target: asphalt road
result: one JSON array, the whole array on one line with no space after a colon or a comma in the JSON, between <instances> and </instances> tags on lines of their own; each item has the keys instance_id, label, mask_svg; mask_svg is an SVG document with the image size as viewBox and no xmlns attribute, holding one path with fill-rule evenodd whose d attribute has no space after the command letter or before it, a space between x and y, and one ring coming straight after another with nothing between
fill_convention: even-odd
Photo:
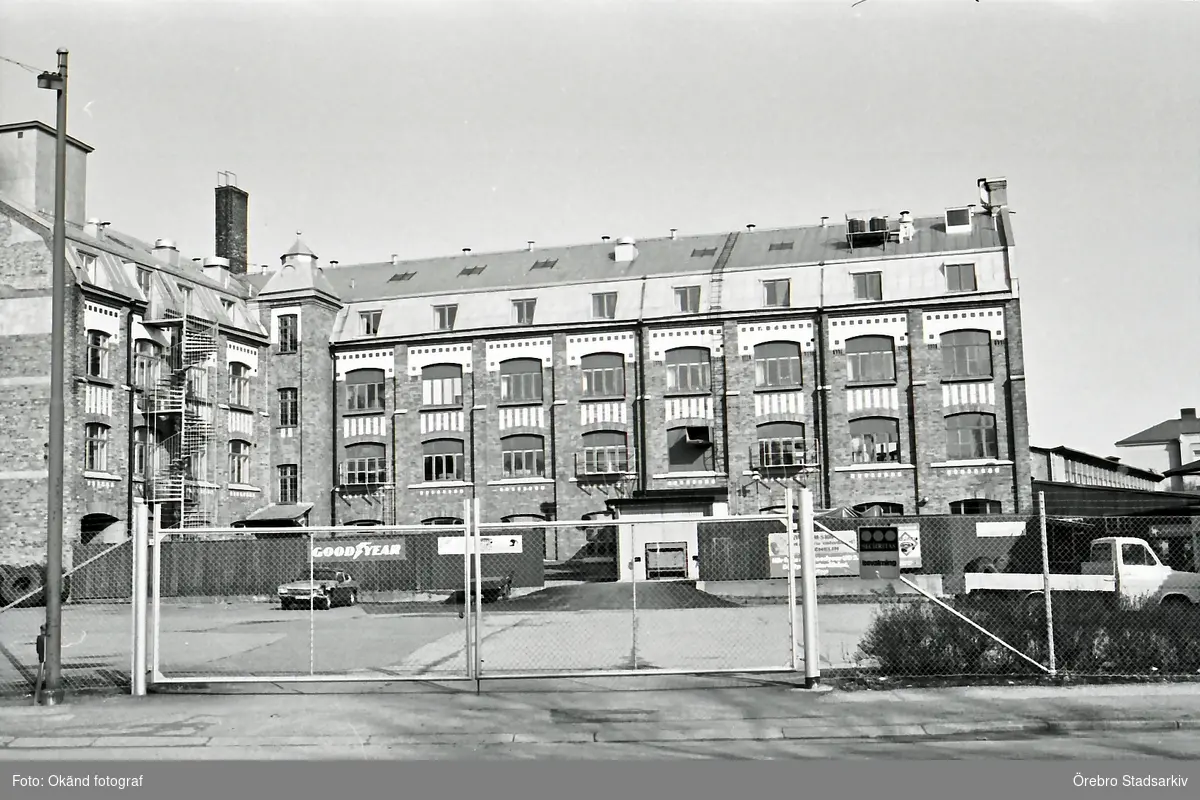
<instances>
[{"instance_id":1,"label":"asphalt road","mask_svg":"<svg viewBox=\"0 0 1200 800\"><path fill-rule=\"evenodd\" d=\"M716 759L734 760L791 759L949 760L983 758L1011 760L1108 759L1200 759L1200 734L1196 730L1158 733L1093 734L1073 736L952 740L887 741L883 740L650 742L631 744L513 744L472 746L426 745L287 747L187 747L86 749L86 756L77 748L52 748L32 750L0 750L0 760L125 760L310 760L331 759L384 760L481 760L498 761L540 759L605 760Z\"/></svg>"}]
</instances>

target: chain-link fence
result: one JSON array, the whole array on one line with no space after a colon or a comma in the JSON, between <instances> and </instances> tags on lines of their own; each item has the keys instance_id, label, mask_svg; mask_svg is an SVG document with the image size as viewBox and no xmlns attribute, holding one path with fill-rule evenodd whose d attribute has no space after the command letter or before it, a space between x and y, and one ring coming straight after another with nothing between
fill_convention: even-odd
<instances>
[{"instance_id":1,"label":"chain-link fence","mask_svg":"<svg viewBox=\"0 0 1200 800\"><path fill-rule=\"evenodd\" d=\"M64 572L61 625L61 682L64 689L73 693L129 691L132 647L131 608L131 545L128 540L114 544L74 544L73 551L74 566ZM40 666L37 641L46 619L44 588L45 566L0 566L0 696L11 698L32 697L37 685Z\"/></svg>"},{"instance_id":2,"label":"chain-link fence","mask_svg":"<svg viewBox=\"0 0 1200 800\"><path fill-rule=\"evenodd\" d=\"M492 677L583 674L749 672L792 670L792 622L785 581L770 581L770 554L776 537L786 542L784 519L742 517L725 519L624 520L548 523L540 529L488 523L480 526L482 587L491 589L505 579L507 554L551 541L558 558L548 566L544 588L516 593L500 602L482 603L479 619L479 676Z\"/></svg>"},{"instance_id":3,"label":"chain-link fence","mask_svg":"<svg viewBox=\"0 0 1200 800\"><path fill-rule=\"evenodd\" d=\"M895 521L896 527L915 535L923 563L889 586L878 586L851 667L858 671L888 677L937 678L990 676L1171 677L1200 675L1200 565L1197 561L1198 524L1192 517L1067 517L1038 515L1026 517L951 516ZM833 532L860 524L864 520L820 520Z\"/></svg>"},{"instance_id":4,"label":"chain-link fence","mask_svg":"<svg viewBox=\"0 0 1200 800\"><path fill-rule=\"evenodd\" d=\"M164 531L153 560L151 624L156 632L150 656L158 682L298 680L447 679L467 677L466 632L464 605L466 527L460 525ZM541 554L529 570L516 570L518 585L529 571L540 578Z\"/></svg>"}]
</instances>

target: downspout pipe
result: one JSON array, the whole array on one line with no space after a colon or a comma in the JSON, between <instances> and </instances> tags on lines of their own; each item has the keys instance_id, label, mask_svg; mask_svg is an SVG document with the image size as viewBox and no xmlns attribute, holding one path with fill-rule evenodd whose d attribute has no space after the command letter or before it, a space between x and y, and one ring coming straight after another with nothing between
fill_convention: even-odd
<instances>
[{"instance_id":1,"label":"downspout pipe","mask_svg":"<svg viewBox=\"0 0 1200 800\"><path fill-rule=\"evenodd\" d=\"M829 423L829 409L828 396L830 389L828 385L825 328L827 317L824 309L825 265L822 261L819 267L820 298L817 310L816 327L817 346L816 350L818 375L817 402L818 435L820 436L821 460L820 470L821 474L823 505L827 508L831 506L831 479L830 448L828 431Z\"/></svg>"},{"instance_id":2,"label":"downspout pipe","mask_svg":"<svg viewBox=\"0 0 1200 800\"><path fill-rule=\"evenodd\" d=\"M645 349L645 334L644 311L647 282L645 277L642 277L636 333L637 356L635 361L637 401L636 409L637 421L635 428L635 447L637 452L639 493L645 493L649 487L649 473L646 441L647 435L646 409L647 405L646 395L647 391L644 361Z\"/></svg>"}]
</instances>

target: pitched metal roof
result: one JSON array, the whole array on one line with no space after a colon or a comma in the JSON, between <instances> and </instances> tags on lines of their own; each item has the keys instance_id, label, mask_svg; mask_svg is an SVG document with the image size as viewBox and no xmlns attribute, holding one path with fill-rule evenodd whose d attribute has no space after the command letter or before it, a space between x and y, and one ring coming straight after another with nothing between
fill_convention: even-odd
<instances>
[{"instance_id":1,"label":"pitched metal roof","mask_svg":"<svg viewBox=\"0 0 1200 800\"><path fill-rule=\"evenodd\" d=\"M608 281L677 274L709 274L731 234L721 233L674 238L667 237L636 241L636 257L630 262L615 262L616 241L491 253L472 253L408 261L341 265L324 273L340 299L349 302L418 296ZM914 219L915 236L902 244L892 240L881 246L851 248L847 242L845 224L755 231L738 235L724 267L726 273L770 266L813 264L835 261L865 260L999 249L1004 246L1003 225L987 215L974 215L971 233L946 234L943 216ZM898 230L898 224L892 221L891 230Z\"/></svg>"},{"instance_id":2,"label":"pitched metal roof","mask_svg":"<svg viewBox=\"0 0 1200 800\"><path fill-rule=\"evenodd\" d=\"M1166 471L1164 475L1168 477L1191 475L1200 474L1200 460L1195 460Z\"/></svg>"},{"instance_id":3,"label":"pitched metal roof","mask_svg":"<svg viewBox=\"0 0 1200 800\"><path fill-rule=\"evenodd\" d=\"M1151 444L1159 444L1177 441L1182 434L1200 434L1200 418L1187 418L1185 419L1174 419L1161 422L1142 431L1115 443L1116 447L1133 446Z\"/></svg>"}]
</instances>

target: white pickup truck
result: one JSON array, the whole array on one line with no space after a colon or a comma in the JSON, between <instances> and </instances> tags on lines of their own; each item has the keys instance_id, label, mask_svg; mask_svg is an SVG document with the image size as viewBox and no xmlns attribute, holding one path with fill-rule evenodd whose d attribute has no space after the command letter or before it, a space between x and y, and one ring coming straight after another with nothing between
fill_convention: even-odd
<instances>
[{"instance_id":1,"label":"white pickup truck","mask_svg":"<svg viewBox=\"0 0 1200 800\"><path fill-rule=\"evenodd\" d=\"M1052 592L1112 592L1135 607L1157 604L1200 604L1200 574L1173 570L1162 563L1152 549L1142 539L1122 537L1104 537L1092 542L1088 560L1082 564L1080 574L1050 574L1050 588ZM1042 574L969 572L964 574L965 592L1015 592L1026 598L1042 595L1045 585Z\"/></svg>"}]
</instances>

